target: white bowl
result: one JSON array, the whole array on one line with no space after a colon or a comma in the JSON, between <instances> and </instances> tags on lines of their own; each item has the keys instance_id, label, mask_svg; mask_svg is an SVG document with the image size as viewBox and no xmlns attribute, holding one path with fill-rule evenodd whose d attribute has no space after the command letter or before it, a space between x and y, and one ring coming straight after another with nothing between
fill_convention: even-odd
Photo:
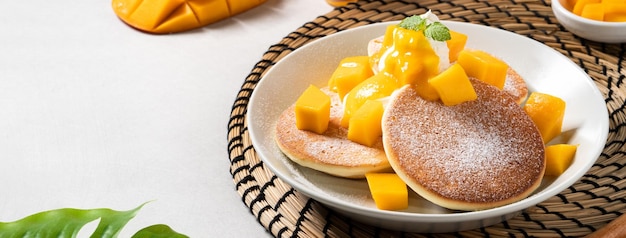
<instances>
[{"instance_id":1,"label":"white bowl","mask_svg":"<svg viewBox=\"0 0 626 238\"><path fill-rule=\"evenodd\" d=\"M577 15L566 9L562 4L561 0L553 0L551 3L552 9L557 20L569 31L581 37L594 41L608 43L622 43L626 42L626 22L606 22L588 19Z\"/></svg>"},{"instance_id":2,"label":"white bowl","mask_svg":"<svg viewBox=\"0 0 626 238\"><path fill-rule=\"evenodd\" d=\"M527 83L530 91L539 91L557 96L567 101L563 127L567 136L560 138L561 142L579 145L576 156L572 164L561 176L544 178L541 186L529 197L509 205L481 211L465 212L452 211L433 204L411 192L408 209L400 211L387 211L377 209L370 195L366 181L339 178L299 166L291 162L280 150L274 141L276 121L281 112L294 103L302 91L311 84L323 87L341 59L348 56L366 55L367 41L383 34L387 25L398 22L389 22L369 25L341 32L319 39L296 50L275 64L256 86L249 103L247 118L250 138L258 155L267 167L283 181L302 193L358 221L388 229L412 232L449 232L472 229L495 224L519 214L522 210L535 205L561 192L581 178L595 162L604 147L608 133L608 113L601 93L586 73L569 59L551 48L534 40L503 30L474 24L455 22L444 22L449 28L468 35L467 47L484 50L501 58L522 75Z\"/></svg>"}]
</instances>

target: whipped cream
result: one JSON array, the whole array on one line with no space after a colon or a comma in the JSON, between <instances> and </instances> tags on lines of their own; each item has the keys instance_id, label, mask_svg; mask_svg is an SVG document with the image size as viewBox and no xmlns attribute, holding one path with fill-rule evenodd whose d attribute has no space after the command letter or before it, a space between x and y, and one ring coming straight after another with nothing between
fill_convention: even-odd
<instances>
[{"instance_id":1,"label":"whipped cream","mask_svg":"<svg viewBox=\"0 0 626 238\"><path fill-rule=\"evenodd\" d=\"M435 52L439 58L439 73L450 67L449 53L449 49L445 41L438 41L428 38L427 38L432 48ZM426 20L427 24L431 24L435 22L440 22L439 18L429 10L429 11L419 16Z\"/></svg>"}]
</instances>

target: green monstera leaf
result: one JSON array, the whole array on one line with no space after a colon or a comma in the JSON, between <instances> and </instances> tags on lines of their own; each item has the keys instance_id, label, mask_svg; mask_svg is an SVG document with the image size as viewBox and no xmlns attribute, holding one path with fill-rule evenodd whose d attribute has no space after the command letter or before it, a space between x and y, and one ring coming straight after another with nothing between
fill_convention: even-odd
<instances>
[{"instance_id":1,"label":"green monstera leaf","mask_svg":"<svg viewBox=\"0 0 626 238\"><path fill-rule=\"evenodd\" d=\"M188 236L178 233L171 229L169 226L161 224L156 224L158 225L153 225L142 229L132 236L131 238L187 238Z\"/></svg>"},{"instance_id":2,"label":"green monstera leaf","mask_svg":"<svg viewBox=\"0 0 626 238\"><path fill-rule=\"evenodd\" d=\"M108 208L92 209L83 209L65 208L37 213L13 222L0 222L0 238L35 238L50 237L75 238L81 229L87 224L100 219L97 227L90 237L99 238L115 238L121 230L138 212L146 203L144 203L136 208L128 211L116 211ZM156 225L142 229L132 237L188 237L174 231L166 225Z\"/></svg>"}]
</instances>

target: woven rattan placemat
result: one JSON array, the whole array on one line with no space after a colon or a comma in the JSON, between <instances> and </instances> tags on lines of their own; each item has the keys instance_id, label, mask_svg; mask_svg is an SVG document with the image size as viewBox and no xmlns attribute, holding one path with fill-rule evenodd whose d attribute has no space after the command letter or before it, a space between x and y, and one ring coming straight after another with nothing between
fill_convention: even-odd
<instances>
[{"instance_id":1,"label":"woven rattan placemat","mask_svg":"<svg viewBox=\"0 0 626 238\"><path fill-rule=\"evenodd\" d=\"M407 1L375 0L363 1L338 8L303 25L269 48L245 80L232 107L231 117L228 126L228 150L231 163L230 171L233 177L236 189L259 223L276 237L368 237L372 236L389 237L454 237L458 236L469 237L500 236L535 237L583 236L602 227L626 211L626 149L624 145L626 136L625 96L626 48L624 44L603 44L580 39L564 29L553 16L549 1L523 0L492 0L488 1L466 0L429 0ZM449 234L419 234L391 231L370 226L351 220L296 191L279 179L259 159L249 138L245 116L250 95L267 70L287 54L304 45L322 37L347 29L378 22L398 20L408 16L424 13L429 8L443 20L467 22L501 28L542 42L570 58L590 75L604 96L609 113L609 135L603 152L590 170L578 182L559 194L535 206L525 210L519 215L505 222L488 227Z\"/></svg>"}]
</instances>

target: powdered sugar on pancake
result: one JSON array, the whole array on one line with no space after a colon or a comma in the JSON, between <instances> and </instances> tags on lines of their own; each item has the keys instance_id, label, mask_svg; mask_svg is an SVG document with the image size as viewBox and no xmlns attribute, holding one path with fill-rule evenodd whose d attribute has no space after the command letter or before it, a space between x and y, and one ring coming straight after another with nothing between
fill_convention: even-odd
<instances>
[{"instance_id":1,"label":"powdered sugar on pancake","mask_svg":"<svg viewBox=\"0 0 626 238\"><path fill-rule=\"evenodd\" d=\"M417 193L421 188L442 198L467 203L497 203L525 193L539 182L543 176L544 160L544 146L536 127L516 102L496 88L474 80L474 87L479 97L476 101L467 102L454 106L444 106L439 102L432 102L421 99L410 87L406 87L397 92L386 109L383 124L385 148L391 164L395 171L411 180L405 182L419 186Z\"/></svg>"},{"instance_id":2,"label":"powdered sugar on pancake","mask_svg":"<svg viewBox=\"0 0 626 238\"><path fill-rule=\"evenodd\" d=\"M331 97L331 105L330 120L328 128L326 132L322 134L301 130L296 127L294 105L285 110L280 116L276 126L276 135L275 139L280 149L293 161L303 166L318 170L338 176L354 178L363 177L366 172L385 171L390 169L382 143L382 139L378 141L371 147L365 146L351 141L347 139L347 129L342 127L340 123L343 113L344 108L337 94L325 87L320 89Z\"/></svg>"}]
</instances>

